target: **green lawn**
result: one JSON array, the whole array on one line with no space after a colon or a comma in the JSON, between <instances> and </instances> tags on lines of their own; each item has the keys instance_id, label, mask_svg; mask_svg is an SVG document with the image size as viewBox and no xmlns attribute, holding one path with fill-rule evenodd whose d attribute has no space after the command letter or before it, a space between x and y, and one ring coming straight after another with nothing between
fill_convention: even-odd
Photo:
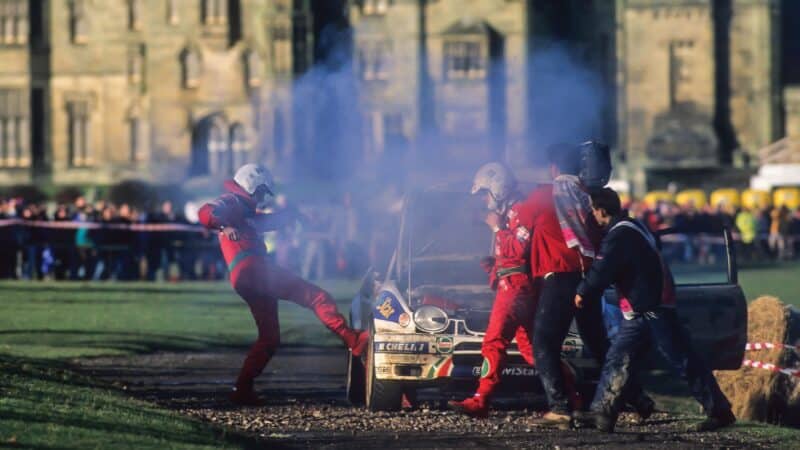
<instances>
[{"instance_id":1,"label":"green lawn","mask_svg":"<svg viewBox=\"0 0 800 450\"><path fill-rule=\"evenodd\" d=\"M749 302L761 295L773 295L779 298L785 303L800 307L800 263L795 262L779 265L769 264L741 269L739 273L739 281Z\"/></svg>"},{"instance_id":2,"label":"green lawn","mask_svg":"<svg viewBox=\"0 0 800 450\"><path fill-rule=\"evenodd\" d=\"M145 353L160 351L184 351L248 345L255 338L256 329L246 304L224 283L151 284L139 283L48 283L0 282L0 353L27 357L48 358ZM320 324L310 311L288 302L280 302L281 333L284 344L311 343L318 345L338 345L339 340ZM332 282L325 285L340 301L340 309L347 311L351 295L356 289L355 284L348 282Z\"/></svg>"},{"instance_id":3,"label":"green lawn","mask_svg":"<svg viewBox=\"0 0 800 450\"><path fill-rule=\"evenodd\" d=\"M63 360L80 356L147 353L159 351L182 351L247 346L257 334L246 304L233 293L229 285L222 283L206 284L42 283L0 282L0 448L232 448L251 447L256 444L245 436L160 409L98 384L69 370ZM317 345L342 345L314 317L312 312L283 301L280 310L283 342L288 344L311 342ZM355 291L354 283L327 283L326 287L342 300L341 305L346 312L351 293Z\"/></svg>"},{"instance_id":4,"label":"green lawn","mask_svg":"<svg viewBox=\"0 0 800 450\"><path fill-rule=\"evenodd\" d=\"M97 386L93 380L77 375L52 360L37 360L0 355L0 448L76 449L99 448L148 448L157 449L178 448L187 449L256 447L256 442L250 437L183 416L125 396L120 392Z\"/></svg>"},{"instance_id":5,"label":"green lawn","mask_svg":"<svg viewBox=\"0 0 800 450\"><path fill-rule=\"evenodd\" d=\"M241 447L253 444L246 437L159 409L71 372L63 363L70 358L96 355L149 353L159 351L186 351L247 346L255 336L255 327L246 306L225 283L162 284L2 282L0 286L0 447L75 448L198 448ZM769 266L743 269L739 276L749 301L762 294L778 295L784 302L800 305L797 293L800 282L800 263L776 267ZM282 340L285 344L308 343L337 346L342 344L315 319L311 312L287 302L280 302ZM735 429L744 434L768 435L787 445L800 439L800 431L755 424L741 424ZM683 392L675 393L654 389L660 406L684 411L695 408ZM339 282L324 284L339 300L341 309L347 311L349 300L356 288L355 283Z\"/></svg>"}]
</instances>

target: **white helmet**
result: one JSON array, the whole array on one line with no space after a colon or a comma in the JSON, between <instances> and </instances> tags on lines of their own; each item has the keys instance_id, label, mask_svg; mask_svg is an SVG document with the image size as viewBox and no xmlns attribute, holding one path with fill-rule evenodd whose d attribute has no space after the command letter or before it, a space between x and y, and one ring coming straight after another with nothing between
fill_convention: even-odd
<instances>
[{"instance_id":1,"label":"white helmet","mask_svg":"<svg viewBox=\"0 0 800 450\"><path fill-rule=\"evenodd\" d=\"M476 194L482 190L488 191L491 198L488 208L499 213L504 213L509 200L516 189L516 181L514 175L505 165L496 162L492 162L484 165L478 170L474 178L471 194Z\"/></svg>"},{"instance_id":2,"label":"white helmet","mask_svg":"<svg viewBox=\"0 0 800 450\"><path fill-rule=\"evenodd\" d=\"M241 188L251 195L253 195L259 186L265 186L269 194L273 196L273 179L272 175L268 169L256 164L251 163L241 166L236 172L233 179Z\"/></svg>"}]
</instances>

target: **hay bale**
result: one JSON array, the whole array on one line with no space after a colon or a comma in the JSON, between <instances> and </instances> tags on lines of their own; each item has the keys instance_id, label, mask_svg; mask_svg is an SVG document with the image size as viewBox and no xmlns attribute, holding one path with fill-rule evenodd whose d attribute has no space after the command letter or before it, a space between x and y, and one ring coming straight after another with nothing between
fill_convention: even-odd
<instances>
[{"instance_id":1,"label":"hay bale","mask_svg":"<svg viewBox=\"0 0 800 450\"><path fill-rule=\"evenodd\" d=\"M786 375L748 367L743 367L736 371L719 371L715 374L722 390L731 401L735 415L740 419L792 425L800 425L800 385L797 379ZM748 342L786 343L796 345L800 336L800 315L797 310L783 304L778 298L763 295L748 306ZM797 354L790 350L775 349L747 352L747 359L775 364L780 367L794 367L798 362Z\"/></svg>"}]
</instances>

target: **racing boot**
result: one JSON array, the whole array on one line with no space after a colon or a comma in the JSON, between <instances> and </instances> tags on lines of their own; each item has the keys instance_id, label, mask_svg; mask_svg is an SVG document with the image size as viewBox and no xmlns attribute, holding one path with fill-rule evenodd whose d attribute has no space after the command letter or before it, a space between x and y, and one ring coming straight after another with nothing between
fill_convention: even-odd
<instances>
[{"instance_id":1,"label":"racing boot","mask_svg":"<svg viewBox=\"0 0 800 450\"><path fill-rule=\"evenodd\" d=\"M604 412L590 411L577 411L573 413L573 420L576 428L595 428L601 431L609 433L613 431L616 421L616 417Z\"/></svg>"},{"instance_id":2,"label":"racing boot","mask_svg":"<svg viewBox=\"0 0 800 450\"><path fill-rule=\"evenodd\" d=\"M351 352L354 357L360 357L365 351L369 343L370 335L369 331L357 331L356 340L350 348Z\"/></svg>"},{"instance_id":3,"label":"racing boot","mask_svg":"<svg viewBox=\"0 0 800 450\"><path fill-rule=\"evenodd\" d=\"M252 406L256 407L265 405L265 403L252 388L238 388L234 387L233 391L229 395L229 400L234 404L238 406Z\"/></svg>"},{"instance_id":4,"label":"racing boot","mask_svg":"<svg viewBox=\"0 0 800 450\"><path fill-rule=\"evenodd\" d=\"M722 413L711 415L704 420L689 427L687 431L698 432L705 432L712 431L732 425L736 422L736 418L730 409L729 409Z\"/></svg>"},{"instance_id":5,"label":"racing boot","mask_svg":"<svg viewBox=\"0 0 800 450\"><path fill-rule=\"evenodd\" d=\"M613 433L614 429L618 416L614 414L610 414L605 412L594 412L594 425L597 430L608 433Z\"/></svg>"},{"instance_id":6,"label":"racing boot","mask_svg":"<svg viewBox=\"0 0 800 450\"><path fill-rule=\"evenodd\" d=\"M550 411L549 411L540 417L532 419L531 423L536 426L551 428L555 428L561 430L567 430L571 428L573 423L571 415Z\"/></svg>"},{"instance_id":7,"label":"racing boot","mask_svg":"<svg viewBox=\"0 0 800 450\"><path fill-rule=\"evenodd\" d=\"M647 420L651 417L655 409L655 404L653 400L648 396L642 393L638 399L632 404L634 410L638 417L636 422L640 425L645 424Z\"/></svg>"},{"instance_id":8,"label":"racing boot","mask_svg":"<svg viewBox=\"0 0 800 450\"><path fill-rule=\"evenodd\" d=\"M452 400L448 402L448 407L456 412L475 418L484 419L488 417L488 413L489 409L487 401L482 396L476 395L461 401Z\"/></svg>"}]
</instances>

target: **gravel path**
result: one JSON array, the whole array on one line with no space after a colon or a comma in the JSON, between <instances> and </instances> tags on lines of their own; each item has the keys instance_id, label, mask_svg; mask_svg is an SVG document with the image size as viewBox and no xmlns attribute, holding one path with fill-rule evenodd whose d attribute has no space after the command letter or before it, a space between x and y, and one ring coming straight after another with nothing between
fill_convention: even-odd
<instances>
[{"instance_id":1,"label":"gravel path","mask_svg":"<svg viewBox=\"0 0 800 450\"><path fill-rule=\"evenodd\" d=\"M622 416L617 433L609 435L592 430L555 431L538 428L530 423L536 403L524 398L500 402L487 420L472 420L443 409L446 399L435 393L422 394L416 409L392 413L373 413L349 405L344 397L345 357L342 351L325 348L281 348L256 387L268 403L262 408L232 408L225 398L245 352L196 353L190 354L164 353L130 357L109 357L75 360L76 365L82 372L112 383L135 396L210 422L238 429L263 439L268 448L427 448L628 448L632 449L703 448L770 448L770 439L746 431L710 433L685 433L681 431L694 417L657 413L645 426L635 425L627 414Z\"/></svg>"}]
</instances>

